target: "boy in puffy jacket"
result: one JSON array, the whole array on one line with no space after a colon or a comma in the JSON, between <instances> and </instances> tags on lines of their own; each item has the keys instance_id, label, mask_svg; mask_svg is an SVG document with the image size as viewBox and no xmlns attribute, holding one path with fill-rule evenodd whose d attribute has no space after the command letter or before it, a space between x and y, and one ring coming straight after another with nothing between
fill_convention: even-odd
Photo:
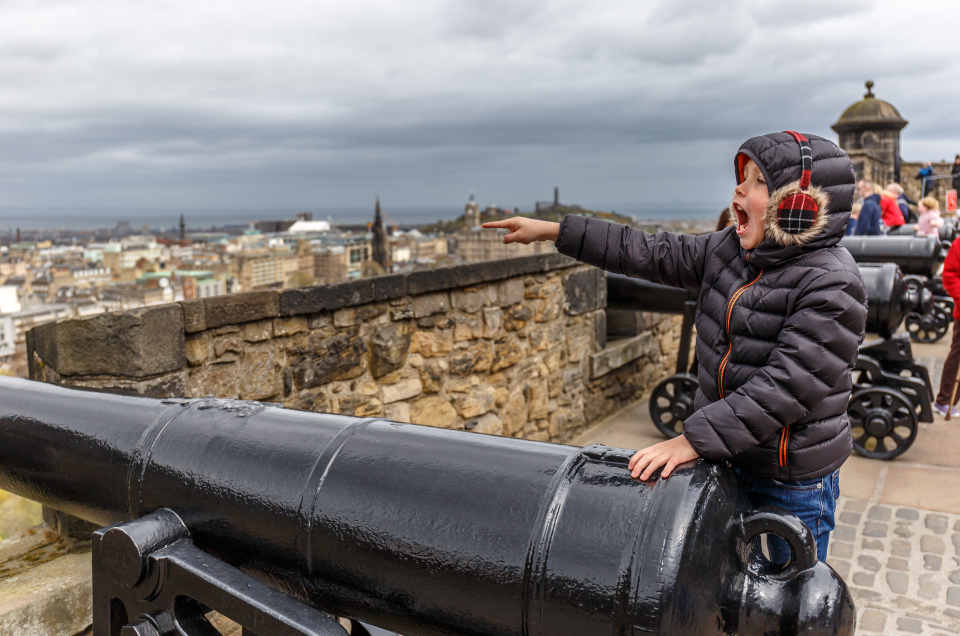
<instances>
[{"instance_id":1,"label":"boy in puffy jacket","mask_svg":"<svg viewBox=\"0 0 960 636\"><path fill-rule=\"evenodd\" d=\"M839 469L852 450L851 431L846 409L852 385L851 372L864 336L867 308L863 282L853 258L839 243L846 229L854 191L854 175L848 155L827 139L787 131L753 138L744 143L735 156L736 187L731 205L735 226L704 235L653 234L591 218L569 215L560 224L517 217L483 225L508 229L504 243L555 240L559 252L613 272L698 292L696 355L700 365L694 413L684 422L683 435L638 451L629 462L633 476L646 481L660 468L664 479L680 464L700 457L731 462L754 505L780 505L804 520L816 538L819 558L825 559L839 488ZM776 538L769 543L772 561L783 563L790 559L790 549Z\"/></svg>"}]
</instances>

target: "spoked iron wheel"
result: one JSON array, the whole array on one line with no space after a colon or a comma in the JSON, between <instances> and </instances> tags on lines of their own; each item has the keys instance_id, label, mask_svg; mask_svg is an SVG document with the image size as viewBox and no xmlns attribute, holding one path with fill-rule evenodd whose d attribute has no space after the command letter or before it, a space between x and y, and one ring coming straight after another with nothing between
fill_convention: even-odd
<instances>
[{"instance_id":1,"label":"spoked iron wheel","mask_svg":"<svg viewBox=\"0 0 960 636\"><path fill-rule=\"evenodd\" d=\"M694 401L696 392L699 386L697 378L689 374L676 374L667 378L655 387L651 395L649 405L651 418L659 431L668 438L678 437L683 431L683 423L694 411Z\"/></svg>"},{"instance_id":2,"label":"spoked iron wheel","mask_svg":"<svg viewBox=\"0 0 960 636\"><path fill-rule=\"evenodd\" d=\"M912 340L921 343L933 343L938 341L947 333L951 320L950 315L940 305L935 305L930 313L923 315L913 313L908 315L905 320L905 326Z\"/></svg>"},{"instance_id":3,"label":"spoked iron wheel","mask_svg":"<svg viewBox=\"0 0 960 636\"><path fill-rule=\"evenodd\" d=\"M918 418L908 399L901 392L885 387L874 387L856 391L851 397L847 411L852 430L854 450L864 457L889 460L904 453L914 443L918 429Z\"/></svg>"}]
</instances>

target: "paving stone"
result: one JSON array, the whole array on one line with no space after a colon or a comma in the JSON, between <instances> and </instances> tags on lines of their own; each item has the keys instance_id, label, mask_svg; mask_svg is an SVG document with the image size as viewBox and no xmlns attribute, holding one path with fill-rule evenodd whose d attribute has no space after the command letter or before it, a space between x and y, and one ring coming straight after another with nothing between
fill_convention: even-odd
<instances>
[{"instance_id":1,"label":"paving stone","mask_svg":"<svg viewBox=\"0 0 960 636\"><path fill-rule=\"evenodd\" d=\"M883 550L884 546L882 541L877 539L864 539L862 543L862 549L879 550Z\"/></svg>"},{"instance_id":2,"label":"paving stone","mask_svg":"<svg viewBox=\"0 0 960 636\"><path fill-rule=\"evenodd\" d=\"M942 558L938 556L928 554L924 556L924 568L928 570L940 570L942 566Z\"/></svg>"},{"instance_id":3,"label":"paving stone","mask_svg":"<svg viewBox=\"0 0 960 636\"><path fill-rule=\"evenodd\" d=\"M925 526L937 534L945 534L948 528L948 520L946 516L929 514L925 517Z\"/></svg>"},{"instance_id":4,"label":"paving stone","mask_svg":"<svg viewBox=\"0 0 960 636\"><path fill-rule=\"evenodd\" d=\"M922 633L922 622L916 619L903 617L897 618L897 624L898 630L910 633Z\"/></svg>"},{"instance_id":5,"label":"paving stone","mask_svg":"<svg viewBox=\"0 0 960 636\"><path fill-rule=\"evenodd\" d=\"M946 602L951 605L960 606L960 587L950 586L947 591Z\"/></svg>"},{"instance_id":6,"label":"paving stone","mask_svg":"<svg viewBox=\"0 0 960 636\"><path fill-rule=\"evenodd\" d=\"M866 609L863 614L857 626L866 631L883 632L885 628L887 617L885 613L881 611L873 609Z\"/></svg>"},{"instance_id":7,"label":"paving stone","mask_svg":"<svg viewBox=\"0 0 960 636\"><path fill-rule=\"evenodd\" d=\"M870 537L887 537L887 524L883 523L869 521L864 525L863 535Z\"/></svg>"},{"instance_id":8,"label":"paving stone","mask_svg":"<svg viewBox=\"0 0 960 636\"><path fill-rule=\"evenodd\" d=\"M942 611L946 615L956 619L960 619L960 610L949 608L947 608Z\"/></svg>"},{"instance_id":9,"label":"paving stone","mask_svg":"<svg viewBox=\"0 0 960 636\"><path fill-rule=\"evenodd\" d=\"M960 555L960 533L954 533L951 538L953 543L955 552Z\"/></svg>"},{"instance_id":10,"label":"paving stone","mask_svg":"<svg viewBox=\"0 0 960 636\"><path fill-rule=\"evenodd\" d=\"M830 543L830 555L838 557L849 558L853 557L853 552L854 546L849 543L835 541Z\"/></svg>"},{"instance_id":11,"label":"paving stone","mask_svg":"<svg viewBox=\"0 0 960 636\"><path fill-rule=\"evenodd\" d=\"M910 529L908 525L899 522L894 530L894 534L902 538L909 538L913 536L913 533Z\"/></svg>"},{"instance_id":12,"label":"paving stone","mask_svg":"<svg viewBox=\"0 0 960 636\"><path fill-rule=\"evenodd\" d=\"M859 565L865 569L873 572L877 572L881 569L881 565L879 561L874 557L865 555L861 555L858 560Z\"/></svg>"},{"instance_id":13,"label":"paving stone","mask_svg":"<svg viewBox=\"0 0 960 636\"><path fill-rule=\"evenodd\" d=\"M851 567L851 563L844 560L831 557L827 562L837 573L844 580L848 579Z\"/></svg>"},{"instance_id":14,"label":"paving stone","mask_svg":"<svg viewBox=\"0 0 960 636\"><path fill-rule=\"evenodd\" d=\"M902 540L893 540L891 546L891 555L899 557L910 557L912 549L909 542Z\"/></svg>"},{"instance_id":15,"label":"paving stone","mask_svg":"<svg viewBox=\"0 0 960 636\"><path fill-rule=\"evenodd\" d=\"M903 571L908 571L909 567L909 563L906 559L894 557L889 557L887 563L887 567L892 570Z\"/></svg>"},{"instance_id":16,"label":"paving stone","mask_svg":"<svg viewBox=\"0 0 960 636\"><path fill-rule=\"evenodd\" d=\"M882 598L882 594L873 590L869 590L859 587L851 587L851 592L854 598L855 602L869 602L876 601Z\"/></svg>"},{"instance_id":17,"label":"paving stone","mask_svg":"<svg viewBox=\"0 0 960 636\"><path fill-rule=\"evenodd\" d=\"M960 585L960 570L955 570L950 576L949 578L951 582L957 585Z\"/></svg>"},{"instance_id":18,"label":"paving stone","mask_svg":"<svg viewBox=\"0 0 960 636\"><path fill-rule=\"evenodd\" d=\"M867 518L876 521L889 521L891 517L891 509L883 506L879 506L875 505L870 508Z\"/></svg>"},{"instance_id":19,"label":"paving stone","mask_svg":"<svg viewBox=\"0 0 960 636\"><path fill-rule=\"evenodd\" d=\"M906 508L902 508L896 511L896 518L913 521L919 520L920 515L918 510Z\"/></svg>"},{"instance_id":20,"label":"paving stone","mask_svg":"<svg viewBox=\"0 0 960 636\"><path fill-rule=\"evenodd\" d=\"M861 515L857 513L849 512L842 512L840 515L840 520L841 522L853 525L858 525L861 519Z\"/></svg>"},{"instance_id":21,"label":"paving stone","mask_svg":"<svg viewBox=\"0 0 960 636\"><path fill-rule=\"evenodd\" d=\"M867 501L862 500L850 499L845 502L844 509L846 511L862 513L866 510Z\"/></svg>"},{"instance_id":22,"label":"paving stone","mask_svg":"<svg viewBox=\"0 0 960 636\"><path fill-rule=\"evenodd\" d=\"M929 574L919 576L919 587L918 594L921 598L928 599L934 599L939 597L942 587L941 583L936 580L936 575Z\"/></svg>"},{"instance_id":23,"label":"paving stone","mask_svg":"<svg viewBox=\"0 0 960 636\"><path fill-rule=\"evenodd\" d=\"M831 539L836 540L852 542L855 541L856 533L856 529L855 527L840 524L842 525L837 525L831 536Z\"/></svg>"},{"instance_id":24,"label":"paving stone","mask_svg":"<svg viewBox=\"0 0 960 636\"><path fill-rule=\"evenodd\" d=\"M886 577L887 583L892 591L898 594L904 594L907 592L909 577L905 572L887 572Z\"/></svg>"},{"instance_id":25,"label":"paving stone","mask_svg":"<svg viewBox=\"0 0 960 636\"><path fill-rule=\"evenodd\" d=\"M854 584L866 587L873 587L875 580L875 573L859 572L855 572L852 580Z\"/></svg>"},{"instance_id":26,"label":"paving stone","mask_svg":"<svg viewBox=\"0 0 960 636\"><path fill-rule=\"evenodd\" d=\"M960 521L956 521L954 525L953 530L957 532L960 532Z\"/></svg>"},{"instance_id":27,"label":"paving stone","mask_svg":"<svg viewBox=\"0 0 960 636\"><path fill-rule=\"evenodd\" d=\"M944 554L945 550L945 543L941 537L929 535L926 535L920 538L921 552L937 554Z\"/></svg>"}]
</instances>

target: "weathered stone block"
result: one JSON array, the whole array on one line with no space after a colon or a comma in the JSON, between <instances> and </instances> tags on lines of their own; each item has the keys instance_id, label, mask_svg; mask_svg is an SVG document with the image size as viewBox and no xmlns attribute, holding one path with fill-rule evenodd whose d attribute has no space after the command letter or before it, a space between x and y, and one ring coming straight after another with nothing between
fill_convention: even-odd
<instances>
[{"instance_id":1,"label":"weathered stone block","mask_svg":"<svg viewBox=\"0 0 960 636\"><path fill-rule=\"evenodd\" d=\"M92 622L91 606L92 586L91 557L89 552L74 554L69 554L34 567L16 576L0 581L0 633L21 636L43 636L77 634L86 629Z\"/></svg>"},{"instance_id":2,"label":"weathered stone block","mask_svg":"<svg viewBox=\"0 0 960 636\"><path fill-rule=\"evenodd\" d=\"M421 318L449 311L450 307L450 298L447 292L418 296L413 298L413 313L416 318Z\"/></svg>"},{"instance_id":3,"label":"weathered stone block","mask_svg":"<svg viewBox=\"0 0 960 636\"><path fill-rule=\"evenodd\" d=\"M533 316L533 311L530 307L523 305L515 305L504 313L503 327L508 331L517 331L523 329Z\"/></svg>"},{"instance_id":4,"label":"weathered stone block","mask_svg":"<svg viewBox=\"0 0 960 636\"><path fill-rule=\"evenodd\" d=\"M382 387L382 403L388 404L415 397L423 393L423 387L421 381L418 377L407 378L394 384Z\"/></svg>"},{"instance_id":5,"label":"weathered stone block","mask_svg":"<svg viewBox=\"0 0 960 636\"><path fill-rule=\"evenodd\" d=\"M313 353L299 356L291 361L290 365L293 370L295 383L298 389L310 388L338 380L350 379L361 375L366 369L366 360L367 346L357 330L353 332L324 338L320 337L310 337L310 349Z\"/></svg>"},{"instance_id":6,"label":"weathered stone block","mask_svg":"<svg viewBox=\"0 0 960 636\"><path fill-rule=\"evenodd\" d=\"M191 366L197 366L202 364L210 357L211 353L210 340L205 336L200 336L191 338L185 340L185 355L188 362Z\"/></svg>"},{"instance_id":7,"label":"weathered stone block","mask_svg":"<svg viewBox=\"0 0 960 636\"><path fill-rule=\"evenodd\" d=\"M491 370L495 372L512 366L522 360L525 354L521 345L516 337L512 335L506 335L495 340L494 357Z\"/></svg>"},{"instance_id":8,"label":"weathered stone block","mask_svg":"<svg viewBox=\"0 0 960 636\"><path fill-rule=\"evenodd\" d=\"M522 390L517 390L511 394L501 412L502 417L504 424L504 429L507 435L514 435L522 430L527 422L527 418L528 410L526 400Z\"/></svg>"},{"instance_id":9,"label":"weathered stone block","mask_svg":"<svg viewBox=\"0 0 960 636\"><path fill-rule=\"evenodd\" d=\"M285 337L294 335L303 332L307 331L307 318L300 316L298 317L283 317L274 319L273 323L274 335L277 337Z\"/></svg>"},{"instance_id":10,"label":"weathered stone block","mask_svg":"<svg viewBox=\"0 0 960 636\"><path fill-rule=\"evenodd\" d=\"M471 420L464 425L467 430L478 433L493 435L502 435L503 429L503 421L493 413L487 413L481 417Z\"/></svg>"},{"instance_id":11,"label":"weathered stone block","mask_svg":"<svg viewBox=\"0 0 960 636\"><path fill-rule=\"evenodd\" d=\"M454 340L457 342L468 341L481 337L483 333L483 323L478 319L461 317L455 322L454 331Z\"/></svg>"},{"instance_id":12,"label":"weathered stone block","mask_svg":"<svg viewBox=\"0 0 960 636\"><path fill-rule=\"evenodd\" d=\"M410 409L410 418L412 423L420 424L444 428L452 428L456 422L457 413L453 406L445 399L439 396L427 396L412 403Z\"/></svg>"},{"instance_id":13,"label":"weathered stone block","mask_svg":"<svg viewBox=\"0 0 960 636\"><path fill-rule=\"evenodd\" d=\"M370 340L370 369L374 378L379 378L392 372L403 366L410 348L412 336L412 325L406 322L392 324L376 331Z\"/></svg>"},{"instance_id":14,"label":"weathered stone block","mask_svg":"<svg viewBox=\"0 0 960 636\"><path fill-rule=\"evenodd\" d=\"M544 419L548 416L548 403L547 392L540 382L531 382L528 386L527 390L528 394L528 421Z\"/></svg>"},{"instance_id":15,"label":"weathered stone block","mask_svg":"<svg viewBox=\"0 0 960 636\"><path fill-rule=\"evenodd\" d=\"M496 303L500 308L514 305L523 301L524 295L524 284L522 278L514 278L502 282L497 287L497 294Z\"/></svg>"},{"instance_id":16,"label":"weathered stone block","mask_svg":"<svg viewBox=\"0 0 960 636\"><path fill-rule=\"evenodd\" d=\"M477 372L488 371L493 363L493 348L490 343L481 341L449 357L449 372L458 375L466 375Z\"/></svg>"},{"instance_id":17,"label":"weathered stone block","mask_svg":"<svg viewBox=\"0 0 960 636\"><path fill-rule=\"evenodd\" d=\"M206 330L205 311L205 305L203 299L195 299L181 302L180 304L183 310L184 320L184 331L187 333L194 333Z\"/></svg>"},{"instance_id":18,"label":"weathered stone block","mask_svg":"<svg viewBox=\"0 0 960 636\"><path fill-rule=\"evenodd\" d=\"M211 329L227 325L234 325L279 316L279 297L277 292L271 291L259 291L209 297L203 299L206 329Z\"/></svg>"},{"instance_id":19,"label":"weathered stone block","mask_svg":"<svg viewBox=\"0 0 960 636\"><path fill-rule=\"evenodd\" d=\"M273 325L271 320L264 320L245 324L241 327L241 334L244 341L251 342L260 342L269 339L273 336Z\"/></svg>"},{"instance_id":20,"label":"weathered stone block","mask_svg":"<svg viewBox=\"0 0 960 636\"><path fill-rule=\"evenodd\" d=\"M419 368L419 373L425 393L438 393L442 390L444 382L442 372L438 365L432 361L423 364Z\"/></svg>"},{"instance_id":21,"label":"weathered stone block","mask_svg":"<svg viewBox=\"0 0 960 636\"><path fill-rule=\"evenodd\" d=\"M483 310L483 324L482 337L490 339L494 338L498 333L502 325L502 309L498 307L485 307Z\"/></svg>"},{"instance_id":22,"label":"weathered stone block","mask_svg":"<svg viewBox=\"0 0 960 636\"><path fill-rule=\"evenodd\" d=\"M433 269L423 270L412 272L406 275L407 293L414 296L442 290L448 290L458 286L456 275L452 268L435 268Z\"/></svg>"},{"instance_id":23,"label":"weathered stone block","mask_svg":"<svg viewBox=\"0 0 960 636\"><path fill-rule=\"evenodd\" d=\"M568 409L558 409L550 415L548 432L549 432L551 439L561 439L564 435L566 433L568 421Z\"/></svg>"},{"instance_id":24,"label":"weathered stone block","mask_svg":"<svg viewBox=\"0 0 960 636\"><path fill-rule=\"evenodd\" d=\"M179 304L170 304L45 324L34 329L34 344L36 352L44 362L63 376L108 375L131 377L144 377L178 370L186 365L183 311Z\"/></svg>"},{"instance_id":25,"label":"weathered stone block","mask_svg":"<svg viewBox=\"0 0 960 636\"><path fill-rule=\"evenodd\" d=\"M239 398L239 376L238 372L239 364L235 363L209 365L192 369L188 374L185 382L186 390L186 395L196 397L211 395L221 398Z\"/></svg>"},{"instance_id":26,"label":"weathered stone block","mask_svg":"<svg viewBox=\"0 0 960 636\"><path fill-rule=\"evenodd\" d=\"M399 402L385 405L385 416L386 418L397 422L410 423L410 405L404 402Z\"/></svg>"},{"instance_id":27,"label":"weathered stone block","mask_svg":"<svg viewBox=\"0 0 960 636\"><path fill-rule=\"evenodd\" d=\"M282 393L282 386L283 357L268 343L264 345L251 345L244 353L240 366L240 398L247 400L262 400Z\"/></svg>"},{"instance_id":28,"label":"weathered stone block","mask_svg":"<svg viewBox=\"0 0 960 636\"><path fill-rule=\"evenodd\" d=\"M490 294L490 289L486 286L480 286L454 290L451 295L453 306L467 313L472 314L477 312L491 301Z\"/></svg>"},{"instance_id":29,"label":"weathered stone block","mask_svg":"<svg viewBox=\"0 0 960 636\"><path fill-rule=\"evenodd\" d=\"M446 315L442 314L439 314L419 319L417 322L418 327L422 329L432 329L434 328L442 330L451 329L454 325L454 321Z\"/></svg>"},{"instance_id":30,"label":"weathered stone block","mask_svg":"<svg viewBox=\"0 0 960 636\"><path fill-rule=\"evenodd\" d=\"M645 332L636 337L620 341L615 341L602 351L590 356L590 379L595 379L622 367L644 355L648 355L656 342L654 335L650 332Z\"/></svg>"},{"instance_id":31,"label":"weathered stone block","mask_svg":"<svg viewBox=\"0 0 960 636\"><path fill-rule=\"evenodd\" d=\"M279 313L285 316L300 315L335 310L345 307L366 304L374 301L374 289L372 279L362 279L329 285L314 285L290 289L279 292Z\"/></svg>"},{"instance_id":32,"label":"weathered stone block","mask_svg":"<svg viewBox=\"0 0 960 636\"><path fill-rule=\"evenodd\" d=\"M478 386L469 392L466 396L459 400L459 411L461 416L466 419L474 418L492 411L495 407L495 392L493 387L485 386Z\"/></svg>"},{"instance_id":33,"label":"weathered stone block","mask_svg":"<svg viewBox=\"0 0 960 636\"><path fill-rule=\"evenodd\" d=\"M567 307L566 311L570 315L578 315L607 307L605 272L595 268L589 269L579 269L568 274L564 278L564 285Z\"/></svg>"},{"instance_id":34,"label":"weathered stone block","mask_svg":"<svg viewBox=\"0 0 960 636\"><path fill-rule=\"evenodd\" d=\"M376 276L372 279L373 285L373 296L375 301L380 301L391 300L402 297L406 295L406 275L402 274Z\"/></svg>"},{"instance_id":35,"label":"weathered stone block","mask_svg":"<svg viewBox=\"0 0 960 636\"><path fill-rule=\"evenodd\" d=\"M418 331L412 335L410 350L411 353L418 353L425 358L429 358L447 354L452 350L453 344L452 333L440 331L436 332Z\"/></svg>"}]
</instances>

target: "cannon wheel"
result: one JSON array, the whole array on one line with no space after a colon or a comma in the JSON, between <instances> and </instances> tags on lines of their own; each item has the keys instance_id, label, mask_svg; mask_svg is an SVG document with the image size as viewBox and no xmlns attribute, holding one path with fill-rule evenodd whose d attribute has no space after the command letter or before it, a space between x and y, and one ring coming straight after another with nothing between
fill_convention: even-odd
<instances>
[{"instance_id":1,"label":"cannon wheel","mask_svg":"<svg viewBox=\"0 0 960 636\"><path fill-rule=\"evenodd\" d=\"M918 418L908 398L898 391L884 387L872 387L856 391L851 397L847 411L852 429L854 450L860 455L869 458L890 460L904 453L915 441L918 429Z\"/></svg>"},{"instance_id":2,"label":"cannon wheel","mask_svg":"<svg viewBox=\"0 0 960 636\"><path fill-rule=\"evenodd\" d=\"M678 437L683 431L683 423L694 411L694 398L699 385L696 376L689 374L675 374L665 379L655 387L651 395L649 403L650 414L654 424L661 433L668 438Z\"/></svg>"},{"instance_id":3,"label":"cannon wheel","mask_svg":"<svg viewBox=\"0 0 960 636\"><path fill-rule=\"evenodd\" d=\"M951 321L951 315L940 304L935 304L932 311L924 316L913 312L905 318L905 326L912 340L921 343L935 343L946 335Z\"/></svg>"}]
</instances>

